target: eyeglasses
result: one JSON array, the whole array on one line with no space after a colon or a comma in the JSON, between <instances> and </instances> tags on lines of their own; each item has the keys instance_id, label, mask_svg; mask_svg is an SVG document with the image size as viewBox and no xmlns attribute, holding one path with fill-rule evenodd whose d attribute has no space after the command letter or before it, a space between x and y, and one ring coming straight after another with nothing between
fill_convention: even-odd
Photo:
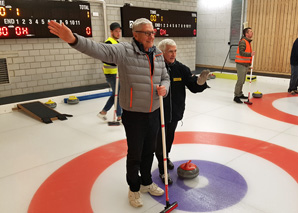
<instances>
[{"instance_id":1,"label":"eyeglasses","mask_svg":"<svg viewBox=\"0 0 298 213\"><path fill-rule=\"evenodd\" d=\"M138 33L144 33L147 37L148 35L148 37L152 35L155 36L156 32L154 31L149 32L151 31L134 31Z\"/></svg>"}]
</instances>

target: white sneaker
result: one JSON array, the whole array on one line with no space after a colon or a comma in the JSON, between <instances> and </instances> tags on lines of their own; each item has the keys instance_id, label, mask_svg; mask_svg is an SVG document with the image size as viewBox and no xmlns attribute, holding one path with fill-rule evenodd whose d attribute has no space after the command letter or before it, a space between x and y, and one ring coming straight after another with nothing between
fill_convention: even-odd
<instances>
[{"instance_id":1,"label":"white sneaker","mask_svg":"<svg viewBox=\"0 0 298 213\"><path fill-rule=\"evenodd\" d=\"M151 195L156 196L160 196L164 194L164 190L159 187L158 186L157 184L153 183L147 186L141 185L140 190L142 193L149 192Z\"/></svg>"},{"instance_id":2,"label":"white sneaker","mask_svg":"<svg viewBox=\"0 0 298 213\"><path fill-rule=\"evenodd\" d=\"M135 207L139 207L143 206L143 201L142 203L141 195L140 191L136 192L132 192L130 189L128 195L129 201L131 206Z\"/></svg>"},{"instance_id":3,"label":"white sneaker","mask_svg":"<svg viewBox=\"0 0 298 213\"><path fill-rule=\"evenodd\" d=\"M107 121L107 119L106 115L102 114L99 112L97 115L98 117L105 121Z\"/></svg>"}]
</instances>

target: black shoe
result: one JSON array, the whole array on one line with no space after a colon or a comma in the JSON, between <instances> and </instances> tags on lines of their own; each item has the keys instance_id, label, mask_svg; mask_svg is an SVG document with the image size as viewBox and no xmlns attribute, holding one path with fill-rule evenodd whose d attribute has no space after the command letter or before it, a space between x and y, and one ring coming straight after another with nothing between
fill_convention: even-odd
<instances>
[{"instance_id":1,"label":"black shoe","mask_svg":"<svg viewBox=\"0 0 298 213\"><path fill-rule=\"evenodd\" d=\"M173 180L171 178L169 174L168 175L168 183L169 185L173 184ZM162 175L160 174L159 176L162 180L163 183L165 183L165 176L163 173Z\"/></svg>"},{"instance_id":2,"label":"black shoe","mask_svg":"<svg viewBox=\"0 0 298 213\"><path fill-rule=\"evenodd\" d=\"M248 97L243 95L243 94L238 98L243 99L248 99Z\"/></svg>"},{"instance_id":3,"label":"black shoe","mask_svg":"<svg viewBox=\"0 0 298 213\"><path fill-rule=\"evenodd\" d=\"M174 169L174 165L170 160L168 157L167 162L167 167L169 170L173 170Z\"/></svg>"},{"instance_id":4,"label":"black shoe","mask_svg":"<svg viewBox=\"0 0 298 213\"><path fill-rule=\"evenodd\" d=\"M297 93L293 90L288 92L292 95L295 95Z\"/></svg>"},{"instance_id":5,"label":"black shoe","mask_svg":"<svg viewBox=\"0 0 298 213\"><path fill-rule=\"evenodd\" d=\"M234 100L235 102L240 104L243 103L240 99L240 97L234 97Z\"/></svg>"}]
</instances>

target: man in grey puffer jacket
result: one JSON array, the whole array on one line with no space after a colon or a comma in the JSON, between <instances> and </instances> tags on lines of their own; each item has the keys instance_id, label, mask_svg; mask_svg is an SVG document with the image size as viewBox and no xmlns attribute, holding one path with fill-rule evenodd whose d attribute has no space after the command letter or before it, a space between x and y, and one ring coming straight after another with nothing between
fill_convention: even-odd
<instances>
[{"instance_id":1,"label":"man in grey puffer jacket","mask_svg":"<svg viewBox=\"0 0 298 213\"><path fill-rule=\"evenodd\" d=\"M126 177L129 188L129 201L132 206L139 207L143 205L140 192L148 192L152 195L157 196L163 195L165 191L152 182L151 171L155 147L155 142L160 125L159 112L159 96L166 96L170 83L162 54L162 52L153 45L155 33L152 22L144 18L135 20L132 27L133 37L131 43L126 42L122 42L118 44L110 45L96 42L73 33L64 24L60 24L54 21L49 22L49 26L50 32L56 35L76 49L81 52L97 59L118 65L119 78L121 86L119 96L120 104L123 110L122 120L126 133L128 150L127 155L126 168L127 172Z\"/></svg>"}]
</instances>

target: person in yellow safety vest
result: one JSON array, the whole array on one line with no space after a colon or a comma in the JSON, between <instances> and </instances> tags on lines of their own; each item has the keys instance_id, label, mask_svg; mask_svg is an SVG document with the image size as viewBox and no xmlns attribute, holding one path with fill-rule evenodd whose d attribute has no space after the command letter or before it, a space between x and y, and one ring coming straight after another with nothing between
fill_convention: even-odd
<instances>
[{"instance_id":1,"label":"person in yellow safety vest","mask_svg":"<svg viewBox=\"0 0 298 213\"><path fill-rule=\"evenodd\" d=\"M107 113L111 108L114 104L115 91L116 87L116 78L118 70L117 65L115 64L110 63L106 62L102 62L104 63L103 67L103 71L105 75L107 83L109 84L112 90L112 94L107 101L103 109L98 113L98 117L106 121L107 119L106 115ZM110 25L110 31L111 35L105 42L105 43L110 44L115 44L119 43L118 39L120 38L121 34L121 27L119 23L115 22ZM117 101L117 108L116 113L117 117L117 121L121 121L121 118L122 110L120 106L119 101ZM121 87L118 87L118 95L119 93L119 88Z\"/></svg>"},{"instance_id":2,"label":"person in yellow safety vest","mask_svg":"<svg viewBox=\"0 0 298 213\"><path fill-rule=\"evenodd\" d=\"M255 51L252 51L251 44L250 44L252 40L253 34L253 32L251 28L245 28L243 31L243 36L239 42L238 48L237 50L235 62L236 62L237 76L237 81L235 86L234 95L234 101L237 103L244 103L240 100L243 99L247 99L248 97L244 95L242 89L246 79L246 75L249 70L250 66L251 66L252 58L255 54Z\"/></svg>"}]
</instances>

